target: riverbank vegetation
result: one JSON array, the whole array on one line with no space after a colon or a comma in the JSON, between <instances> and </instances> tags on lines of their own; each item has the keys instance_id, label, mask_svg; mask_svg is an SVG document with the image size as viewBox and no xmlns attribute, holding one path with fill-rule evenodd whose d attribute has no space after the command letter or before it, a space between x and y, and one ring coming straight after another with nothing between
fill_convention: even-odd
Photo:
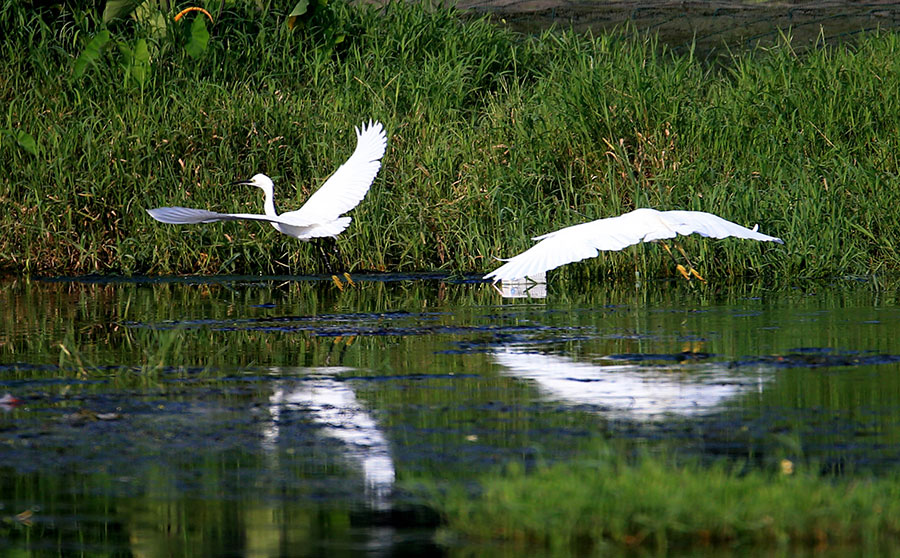
<instances>
[{"instance_id":1,"label":"riverbank vegetation","mask_svg":"<svg viewBox=\"0 0 900 558\"><path fill-rule=\"evenodd\" d=\"M790 279L899 270L900 200L898 153L900 146L900 41L895 34L868 34L852 44L822 45L798 55L787 38L775 47L741 52L713 64L690 52L673 52L650 37L604 34L593 36L558 30L527 38L482 19L463 19L453 11L394 2L381 9L334 3L303 25L287 26L287 13L258 12L249 4L230 4L209 23L195 24L198 11L163 26L128 22L102 23L98 14L64 5L39 9L3 0L0 21L0 104L5 108L0 127L0 224L0 270L22 273L304 273L322 271L316 249L255 223L170 226L152 221L144 209L179 204L228 212L262 212L260 193L226 185L261 171L274 177L280 210L296 209L353 150L353 126L371 118L385 122L389 143L382 170L339 243L347 270L488 272L497 262L532 245L529 237L565 226L642 207L709 211L786 240L784 248L739 241L686 241L696 266L711 276L761 274ZM671 273L663 251L641 246L569 268L611 275Z\"/></svg>"}]
</instances>

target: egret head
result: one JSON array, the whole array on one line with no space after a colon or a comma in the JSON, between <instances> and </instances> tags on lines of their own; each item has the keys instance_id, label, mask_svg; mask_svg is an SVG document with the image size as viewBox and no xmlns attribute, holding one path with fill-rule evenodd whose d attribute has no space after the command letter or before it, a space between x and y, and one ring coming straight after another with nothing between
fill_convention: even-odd
<instances>
[{"instance_id":1,"label":"egret head","mask_svg":"<svg viewBox=\"0 0 900 558\"><path fill-rule=\"evenodd\" d=\"M257 187L262 189L265 191L271 191L274 185L271 179L264 174L260 173L247 180L243 180L230 183L233 185L248 185Z\"/></svg>"}]
</instances>

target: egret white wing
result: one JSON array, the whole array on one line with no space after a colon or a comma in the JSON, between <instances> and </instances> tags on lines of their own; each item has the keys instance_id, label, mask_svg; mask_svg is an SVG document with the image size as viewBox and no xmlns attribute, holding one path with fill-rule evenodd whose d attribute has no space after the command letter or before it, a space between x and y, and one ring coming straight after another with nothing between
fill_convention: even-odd
<instances>
[{"instance_id":1,"label":"egret white wing","mask_svg":"<svg viewBox=\"0 0 900 558\"><path fill-rule=\"evenodd\" d=\"M606 218L565 228L536 239L560 235L564 235L567 242L583 242L597 250L608 251L617 251L638 243L651 240L650 235L662 238L674 237L676 232L668 230L658 218L659 211L640 209L616 217Z\"/></svg>"},{"instance_id":2,"label":"egret white wing","mask_svg":"<svg viewBox=\"0 0 900 558\"><path fill-rule=\"evenodd\" d=\"M600 250L618 250L641 241L640 237L625 231L616 230L615 223L609 223L619 218L608 218L569 227L534 238L539 242L524 252L506 261L506 263L483 278L498 281L513 281L551 270L566 264L597 256Z\"/></svg>"},{"instance_id":3,"label":"egret white wing","mask_svg":"<svg viewBox=\"0 0 900 558\"><path fill-rule=\"evenodd\" d=\"M157 221L170 224L190 224L209 223L223 221L252 220L286 224L290 225L291 223L282 219L259 214L227 214L198 209L174 206L156 208L147 210L148 214Z\"/></svg>"},{"instance_id":4,"label":"egret white wing","mask_svg":"<svg viewBox=\"0 0 900 558\"><path fill-rule=\"evenodd\" d=\"M483 278L498 281L511 281L539 275L539 274L566 264L597 256L599 251L582 243L573 244L560 242L558 237L553 237L541 241L526 251L508 260L500 267L488 274Z\"/></svg>"},{"instance_id":5,"label":"egret white wing","mask_svg":"<svg viewBox=\"0 0 900 558\"><path fill-rule=\"evenodd\" d=\"M356 129L357 145L353 154L307 201L300 209L281 215L293 225L308 225L331 221L357 206L367 193L381 166L381 159L385 153L387 140L382 123L370 122Z\"/></svg>"},{"instance_id":6,"label":"egret white wing","mask_svg":"<svg viewBox=\"0 0 900 558\"><path fill-rule=\"evenodd\" d=\"M782 240L741 226L709 213L692 211L670 211L662 212L647 208L641 208L620 216L598 220L569 227L534 238L539 241L535 246L508 260L505 264L484 277L496 281L511 281L554 269L566 264L597 256L600 251L616 251L637 243L674 238L678 235L700 234L705 237L724 238L731 236L762 241L770 241L784 244Z\"/></svg>"},{"instance_id":7,"label":"egret white wing","mask_svg":"<svg viewBox=\"0 0 900 558\"><path fill-rule=\"evenodd\" d=\"M660 229L661 225L653 210L645 211L638 210L621 216L607 218L568 227L533 238L539 241L535 246L508 260L504 265L484 277L496 281L511 281L551 270L566 264L597 256L600 251L615 251L643 241L648 232ZM666 233L671 231L660 231Z\"/></svg>"},{"instance_id":8,"label":"egret white wing","mask_svg":"<svg viewBox=\"0 0 900 558\"><path fill-rule=\"evenodd\" d=\"M710 213L695 211L686 211L674 210L670 211L660 212L660 217L670 227L680 235L699 234L705 237L720 239L728 237L774 242L781 244L785 243L781 239L760 233L755 229L747 228Z\"/></svg>"}]
</instances>

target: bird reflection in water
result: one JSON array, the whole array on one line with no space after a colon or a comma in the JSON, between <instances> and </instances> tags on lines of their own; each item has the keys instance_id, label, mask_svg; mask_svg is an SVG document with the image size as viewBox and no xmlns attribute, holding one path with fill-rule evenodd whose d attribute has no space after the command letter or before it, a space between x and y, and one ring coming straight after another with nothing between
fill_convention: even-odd
<instances>
[{"instance_id":1,"label":"bird reflection in water","mask_svg":"<svg viewBox=\"0 0 900 558\"><path fill-rule=\"evenodd\" d=\"M303 369L303 380L296 382L282 382L270 396L268 408L271 420L264 433L266 446L273 451L278 446L282 419L285 412L302 412L315 424L320 427L320 434L343 443L343 456L363 475L367 503L374 509L388 509L396 475L389 442L373 416L358 399L349 382L336 380L334 375L349 370L340 366L314 370ZM285 369L279 369L279 374L283 374Z\"/></svg>"}]
</instances>

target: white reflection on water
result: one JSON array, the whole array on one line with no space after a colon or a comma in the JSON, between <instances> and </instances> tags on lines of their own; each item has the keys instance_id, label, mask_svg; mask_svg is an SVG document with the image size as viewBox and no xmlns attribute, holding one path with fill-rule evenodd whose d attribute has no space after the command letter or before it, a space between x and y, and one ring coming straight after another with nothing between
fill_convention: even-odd
<instances>
[{"instance_id":1,"label":"white reflection on water","mask_svg":"<svg viewBox=\"0 0 900 558\"><path fill-rule=\"evenodd\" d=\"M692 416L705 413L730 399L749 392L761 390L763 380L760 376L738 375L730 372L723 364L709 363L701 366L676 364L661 366L626 364L599 365L578 361L567 357L529 352L526 348L506 347L493 354L495 361L506 368L508 374L534 382L546 398L574 405L589 405L603 407L605 415L617 418L647 420L666 415Z\"/></svg>"},{"instance_id":2,"label":"white reflection on water","mask_svg":"<svg viewBox=\"0 0 900 558\"><path fill-rule=\"evenodd\" d=\"M547 293L546 274L542 273L536 276L514 281L504 281L492 284L495 290L504 298L513 298L542 299L547 298Z\"/></svg>"},{"instance_id":3,"label":"white reflection on water","mask_svg":"<svg viewBox=\"0 0 900 558\"><path fill-rule=\"evenodd\" d=\"M264 432L265 446L269 449L274 449L278 441L280 416L285 410L304 412L316 423L322 426L321 433L344 443L344 454L348 460L356 465L363 474L368 503L376 509L386 509L390 507L390 497L395 479L395 471L389 443L373 417L357 399L349 383L336 380L330 376L350 369L335 367L314 369L315 375L309 376L310 369L303 369L305 378L303 382L292 384L290 388L277 387L269 399L269 412L272 420Z\"/></svg>"}]
</instances>

